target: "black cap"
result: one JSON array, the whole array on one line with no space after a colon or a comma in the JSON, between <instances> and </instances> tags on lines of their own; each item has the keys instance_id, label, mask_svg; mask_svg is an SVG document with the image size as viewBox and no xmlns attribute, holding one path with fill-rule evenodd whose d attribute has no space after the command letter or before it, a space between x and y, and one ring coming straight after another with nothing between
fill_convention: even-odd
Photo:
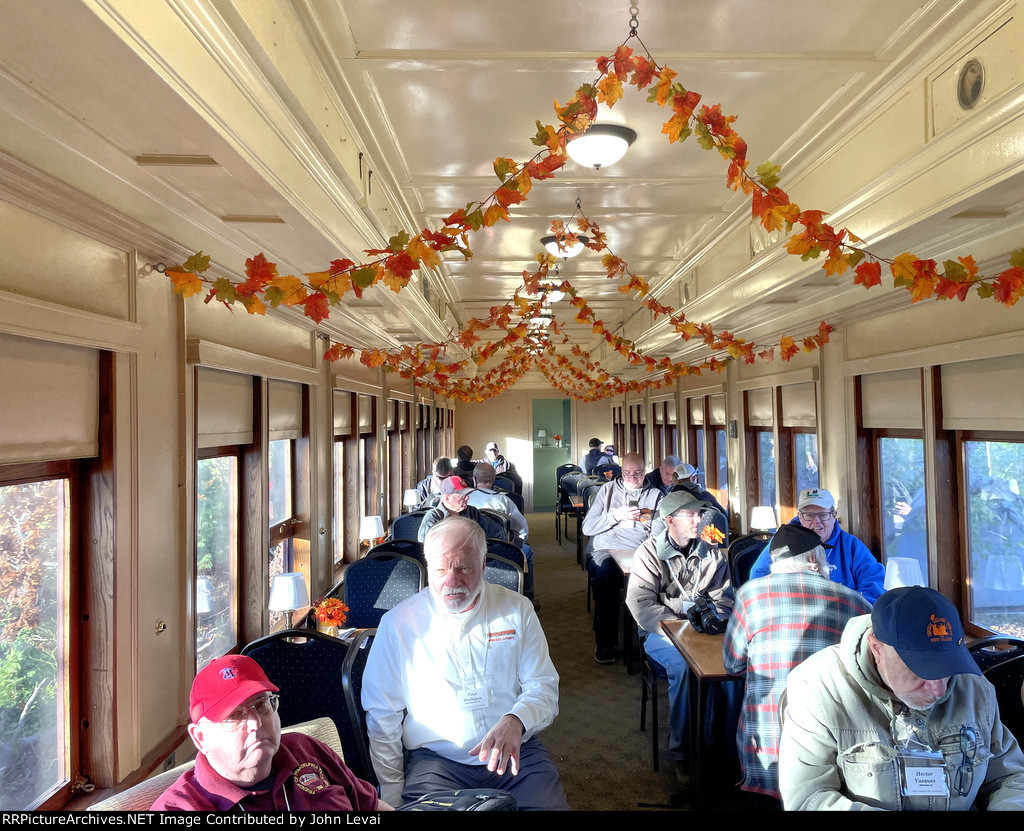
<instances>
[{"instance_id":1,"label":"black cap","mask_svg":"<svg viewBox=\"0 0 1024 831\"><path fill-rule=\"evenodd\" d=\"M834 546L824 544L817 533L800 525L788 524L777 530L770 543L770 553L773 560L797 556L812 550L816 547L821 546L826 549L830 549Z\"/></svg>"}]
</instances>

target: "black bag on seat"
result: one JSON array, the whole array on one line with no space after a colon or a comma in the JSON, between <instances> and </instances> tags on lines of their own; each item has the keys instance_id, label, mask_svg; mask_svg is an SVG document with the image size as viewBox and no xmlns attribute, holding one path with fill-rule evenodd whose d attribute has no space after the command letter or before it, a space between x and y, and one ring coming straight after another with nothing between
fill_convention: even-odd
<instances>
[{"instance_id":1,"label":"black bag on seat","mask_svg":"<svg viewBox=\"0 0 1024 831\"><path fill-rule=\"evenodd\" d=\"M404 811L517 811L517 803L512 795L500 789L465 789L445 790L432 792L412 802L400 806L395 810Z\"/></svg>"}]
</instances>

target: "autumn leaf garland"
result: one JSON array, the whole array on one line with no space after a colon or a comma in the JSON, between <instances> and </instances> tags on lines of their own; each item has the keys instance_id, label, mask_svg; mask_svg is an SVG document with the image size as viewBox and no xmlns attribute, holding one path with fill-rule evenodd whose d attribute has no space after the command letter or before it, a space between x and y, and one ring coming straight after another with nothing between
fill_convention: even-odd
<instances>
[{"instance_id":1,"label":"autumn leaf garland","mask_svg":"<svg viewBox=\"0 0 1024 831\"><path fill-rule=\"evenodd\" d=\"M262 253L245 261L245 281L204 278L211 259L201 252L166 270L176 292L187 298L207 291L205 302L241 303L249 314L264 314L267 306L301 306L305 316L320 324L349 291L360 297L365 289L379 282L400 293L419 269L438 266L443 252L454 250L471 259L468 235L511 218L508 208L526 201L534 180L550 179L566 162L566 141L583 133L596 118L598 103L612 107L623 96L625 84L649 90L648 101L673 112L661 130L673 144L694 136L703 149L715 149L728 163L727 186L750 196L752 214L768 231L802 229L787 239L787 251L807 261L825 256L822 266L827 275L840 275L853 268L853 284L871 288L881 284L882 263L888 264L895 287L907 288L914 303L931 297L964 300L971 291L1011 307L1024 293L1024 248L1013 253L1007 270L991 278L982 277L971 256L945 261L942 266L907 252L889 260L862 248L862 241L845 228L835 229L824 221L825 212L800 209L778 185L781 168L767 161L758 166L753 177L748 173L747 144L731 126L737 117L723 114L719 105L700 105L701 95L675 82L676 72L632 51L624 42L611 57L597 58L598 81L581 86L565 105L554 104L560 127L538 123L532 142L543 149L523 164L501 157L493 165L501 184L488 197L451 213L440 232L424 229L411 239L405 231L392 237L385 249L367 249L372 261L333 260L326 271L282 276ZM467 362L437 362L445 344L408 346L394 352L363 350L359 359L368 366L398 372L437 392L477 400L507 388L535 361L556 386L584 394L583 385L601 378L590 370L567 370L565 357L525 351L519 344L527 332L523 322L511 327L506 337L472 353L469 359L479 366L491 358L500 344L513 353L494 371L473 379L451 379ZM609 277L622 280L619 292L638 295L655 318L667 314L674 329L685 341L699 335L708 347L747 362L774 359L775 347L764 348L688 320L679 312L648 297L649 285L609 251L601 259ZM633 365L665 373L659 381L623 382L604 377L601 389L662 384L688 372L719 369L725 364L714 358L692 367L644 356L628 341L607 330L586 301L566 280L558 286L569 295L577 323L588 324ZM487 321L474 320L450 340L468 349L480 338L476 333L491 326L508 327L513 317L508 305L494 309ZM798 340L783 334L777 347L781 359L788 360L802 348L810 351L826 343L831 327L823 321L816 334ZM584 217L579 222L580 232L589 235L588 247L599 252L607 248L601 229ZM331 361L356 356L355 348L335 342L324 356ZM533 294L548 267L540 254L541 266L532 279L524 273L524 287ZM551 230L568 245L578 236L556 221ZM521 320L539 314L538 305L520 304Z\"/></svg>"}]
</instances>

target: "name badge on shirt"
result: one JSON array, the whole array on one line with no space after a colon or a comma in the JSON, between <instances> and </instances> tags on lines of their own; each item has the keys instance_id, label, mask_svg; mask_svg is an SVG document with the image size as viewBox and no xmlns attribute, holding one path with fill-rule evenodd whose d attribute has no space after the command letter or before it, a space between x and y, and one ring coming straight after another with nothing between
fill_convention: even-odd
<instances>
[{"instance_id":1,"label":"name badge on shirt","mask_svg":"<svg viewBox=\"0 0 1024 831\"><path fill-rule=\"evenodd\" d=\"M946 780L944 758L940 752L907 750L899 753L899 759L902 778L903 796L949 797L949 792Z\"/></svg>"},{"instance_id":2,"label":"name badge on shirt","mask_svg":"<svg viewBox=\"0 0 1024 831\"><path fill-rule=\"evenodd\" d=\"M482 686L475 686L457 691L457 699L460 710L472 710L484 708L488 705L488 690Z\"/></svg>"}]
</instances>

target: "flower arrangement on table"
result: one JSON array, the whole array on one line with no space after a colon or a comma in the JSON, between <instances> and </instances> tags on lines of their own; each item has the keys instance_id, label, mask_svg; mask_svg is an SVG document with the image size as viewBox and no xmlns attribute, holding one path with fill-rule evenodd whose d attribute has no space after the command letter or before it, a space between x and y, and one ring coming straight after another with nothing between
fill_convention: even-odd
<instances>
[{"instance_id":1,"label":"flower arrangement on table","mask_svg":"<svg viewBox=\"0 0 1024 831\"><path fill-rule=\"evenodd\" d=\"M723 533L713 525L709 524L701 531L700 535L701 539L710 544L716 545L724 541L725 538Z\"/></svg>"},{"instance_id":2,"label":"flower arrangement on table","mask_svg":"<svg viewBox=\"0 0 1024 831\"><path fill-rule=\"evenodd\" d=\"M562 436L558 434L556 434L552 437L555 442L556 447L561 445Z\"/></svg>"},{"instance_id":3,"label":"flower arrangement on table","mask_svg":"<svg viewBox=\"0 0 1024 831\"><path fill-rule=\"evenodd\" d=\"M317 621L317 629L327 634L336 635L339 629L346 623L349 608L342 600L335 598L320 598L315 605L314 614Z\"/></svg>"}]
</instances>

